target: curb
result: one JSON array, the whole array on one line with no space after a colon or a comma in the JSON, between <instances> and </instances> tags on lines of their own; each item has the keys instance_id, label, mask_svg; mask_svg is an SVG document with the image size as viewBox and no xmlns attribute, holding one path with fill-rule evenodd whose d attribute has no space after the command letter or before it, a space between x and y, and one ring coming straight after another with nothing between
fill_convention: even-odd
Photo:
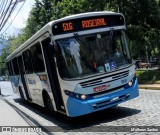
<instances>
[{"instance_id":1,"label":"curb","mask_svg":"<svg viewBox=\"0 0 160 135\"><path fill-rule=\"evenodd\" d=\"M139 90L140 89L153 90L160 90L160 87L148 86L139 86Z\"/></svg>"}]
</instances>

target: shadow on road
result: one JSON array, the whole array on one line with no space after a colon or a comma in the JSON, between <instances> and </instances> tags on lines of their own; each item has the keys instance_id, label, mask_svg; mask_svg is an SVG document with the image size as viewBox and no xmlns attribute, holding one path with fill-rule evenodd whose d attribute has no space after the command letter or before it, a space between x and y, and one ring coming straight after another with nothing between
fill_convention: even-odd
<instances>
[{"instance_id":1,"label":"shadow on road","mask_svg":"<svg viewBox=\"0 0 160 135\"><path fill-rule=\"evenodd\" d=\"M35 104L28 103L24 103L20 100L22 99L14 99L16 103L17 103L34 112L38 115L60 127L65 130L80 129L86 127L96 126L97 125L114 121L126 117L137 114L141 112L141 110L129 108L119 106L111 108L101 111L90 114L87 115L74 118L71 118L64 115L58 113L48 114L43 107L41 107Z\"/></svg>"}]
</instances>

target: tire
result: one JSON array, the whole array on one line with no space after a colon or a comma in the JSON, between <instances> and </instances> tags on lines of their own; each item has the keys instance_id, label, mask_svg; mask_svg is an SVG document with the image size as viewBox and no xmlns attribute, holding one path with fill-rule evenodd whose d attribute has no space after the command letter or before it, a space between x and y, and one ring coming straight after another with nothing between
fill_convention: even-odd
<instances>
[{"instance_id":1,"label":"tire","mask_svg":"<svg viewBox=\"0 0 160 135\"><path fill-rule=\"evenodd\" d=\"M45 107L46 109L49 113L54 112L54 110L53 106L52 101L47 93L46 95L45 93L45 101L44 99L45 103Z\"/></svg>"}]
</instances>

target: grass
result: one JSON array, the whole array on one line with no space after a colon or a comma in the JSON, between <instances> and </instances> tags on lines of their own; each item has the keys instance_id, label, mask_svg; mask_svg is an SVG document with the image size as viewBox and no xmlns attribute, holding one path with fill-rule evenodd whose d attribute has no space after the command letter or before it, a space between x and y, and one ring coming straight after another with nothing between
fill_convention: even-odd
<instances>
[{"instance_id":1,"label":"grass","mask_svg":"<svg viewBox=\"0 0 160 135\"><path fill-rule=\"evenodd\" d=\"M137 74L139 84L160 84L160 69L155 69L157 70L137 70L136 72L136 76Z\"/></svg>"}]
</instances>

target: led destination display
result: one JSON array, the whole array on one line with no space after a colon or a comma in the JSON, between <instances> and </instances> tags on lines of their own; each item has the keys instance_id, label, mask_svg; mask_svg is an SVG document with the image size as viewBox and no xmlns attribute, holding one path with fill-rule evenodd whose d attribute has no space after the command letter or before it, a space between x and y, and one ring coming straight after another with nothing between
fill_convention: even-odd
<instances>
[{"instance_id":1,"label":"led destination display","mask_svg":"<svg viewBox=\"0 0 160 135\"><path fill-rule=\"evenodd\" d=\"M120 26L124 25L124 20L123 16L119 15L105 15L107 16L102 15L104 16L99 16L87 17L83 18L73 19L66 21L59 22L53 25L53 33L54 35L65 34L71 32L72 32L87 30L99 28L109 27L116 26Z\"/></svg>"}]
</instances>

